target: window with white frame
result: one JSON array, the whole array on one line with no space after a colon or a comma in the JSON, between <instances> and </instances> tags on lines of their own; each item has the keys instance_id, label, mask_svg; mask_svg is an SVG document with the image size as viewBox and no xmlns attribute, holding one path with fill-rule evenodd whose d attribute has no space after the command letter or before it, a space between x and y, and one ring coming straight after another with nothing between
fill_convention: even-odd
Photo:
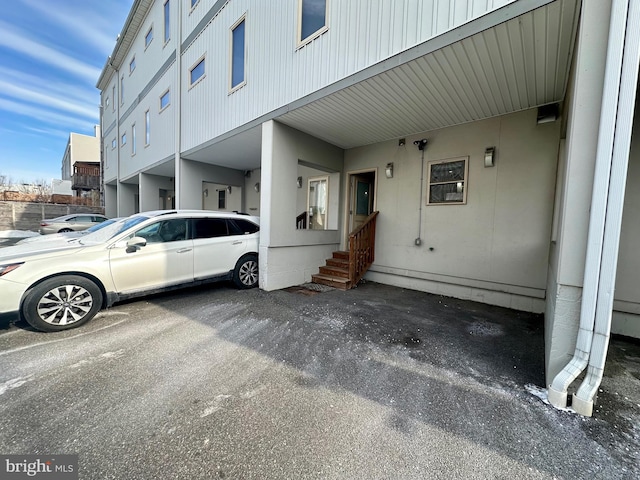
<instances>
[{"instance_id":1,"label":"window with white frame","mask_svg":"<svg viewBox=\"0 0 640 480\"><path fill-rule=\"evenodd\" d=\"M304 43L311 40L327 30L327 24L326 20L327 14L327 0L299 0L298 43Z\"/></svg>"},{"instance_id":2,"label":"window with white frame","mask_svg":"<svg viewBox=\"0 0 640 480\"><path fill-rule=\"evenodd\" d=\"M116 88L114 84L112 87L112 99L113 97L112 111L115 112L115 106L117 101L116 96L115 90Z\"/></svg>"},{"instance_id":3,"label":"window with white frame","mask_svg":"<svg viewBox=\"0 0 640 480\"><path fill-rule=\"evenodd\" d=\"M112 149L115 149L117 146L117 140L118 139L114 138L112 140Z\"/></svg>"},{"instance_id":4,"label":"window with white frame","mask_svg":"<svg viewBox=\"0 0 640 480\"><path fill-rule=\"evenodd\" d=\"M170 104L171 99L170 98L170 90L166 90L160 97L160 111L161 111L168 107Z\"/></svg>"},{"instance_id":5,"label":"window with white frame","mask_svg":"<svg viewBox=\"0 0 640 480\"><path fill-rule=\"evenodd\" d=\"M205 73L205 58L201 58L190 70L190 86L194 85L204 77Z\"/></svg>"},{"instance_id":6,"label":"window with white frame","mask_svg":"<svg viewBox=\"0 0 640 480\"><path fill-rule=\"evenodd\" d=\"M150 45L153 39L153 26L151 26L145 36L145 49Z\"/></svg>"},{"instance_id":7,"label":"window with white frame","mask_svg":"<svg viewBox=\"0 0 640 480\"><path fill-rule=\"evenodd\" d=\"M166 44L170 39L170 0L166 0L164 4L164 14L163 12L164 18L164 23L163 21L164 27L164 43Z\"/></svg>"},{"instance_id":8,"label":"window with white frame","mask_svg":"<svg viewBox=\"0 0 640 480\"><path fill-rule=\"evenodd\" d=\"M131 128L131 155L135 155L136 153L136 126L134 123Z\"/></svg>"},{"instance_id":9,"label":"window with white frame","mask_svg":"<svg viewBox=\"0 0 640 480\"><path fill-rule=\"evenodd\" d=\"M122 146L126 145L127 141L126 133L123 133L121 137L121 146Z\"/></svg>"},{"instance_id":10,"label":"window with white frame","mask_svg":"<svg viewBox=\"0 0 640 480\"><path fill-rule=\"evenodd\" d=\"M136 62L135 55L131 60L129 64L129 69L130 75L135 70L136 66Z\"/></svg>"},{"instance_id":11,"label":"window with white frame","mask_svg":"<svg viewBox=\"0 0 640 480\"><path fill-rule=\"evenodd\" d=\"M148 146L150 143L150 111L146 109L145 114L145 146Z\"/></svg>"},{"instance_id":12,"label":"window with white frame","mask_svg":"<svg viewBox=\"0 0 640 480\"><path fill-rule=\"evenodd\" d=\"M120 104L123 105L124 103L124 75L121 76L120 87Z\"/></svg>"},{"instance_id":13,"label":"window with white frame","mask_svg":"<svg viewBox=\"0 0 640 480\"><path fill-rule=\"evenodd\" d=\"M466 204L468 168L468 157L455 158L430 162L428 164L427 205L446 204Z\"/></svg>"},{"instance_id":14,"label":"window with white frame","mask_svg":"<svg viewBox=\"0 0 640 480\"><path fill-rule=\"evenodd\" d=\"M195 8L199 2L201 0L190 0L191 9Z\"/></svg>"},{"instance_id":15,"label":"window with white frame","mask_svg":"<svg viewBox=\"0 0 640 480\"><path fill-rule=\"evenodd\" d=\"M108 107L110 104L110 98L108 97L106 97L105 102L105 107Z\"/></svg>"},{"instance_id":16,"label":"window with white frame","mask_svg":"<svg viewBox=\"0 0 640 480\"><path fill-rule=\"evenodd\" d=\"M245 61L246 57L245 42L245 30L246 18L242 17L231 29L231 54L230 89L233 90L241 86L245 83Z\"/></svg>"}]
</instances>

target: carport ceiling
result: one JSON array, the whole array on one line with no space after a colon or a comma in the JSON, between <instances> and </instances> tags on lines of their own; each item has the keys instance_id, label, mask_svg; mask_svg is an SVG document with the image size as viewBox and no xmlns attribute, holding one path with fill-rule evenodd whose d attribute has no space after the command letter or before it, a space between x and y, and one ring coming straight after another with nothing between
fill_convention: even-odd
<instances>
[{"instance_id":1,"label":"carport ceiling","mask_svg":"<svg viewBox=\"0 0 640 480\"><path fill-rule=\"evenodd\" d=\"M353 81L344 88L290 110L278 117L279 121L344 148L350 148L531 108L560 101L564 98L569 72L580 4L580 0L559 0L407 62L357 82Z\"/></svg>"}]
</instances>

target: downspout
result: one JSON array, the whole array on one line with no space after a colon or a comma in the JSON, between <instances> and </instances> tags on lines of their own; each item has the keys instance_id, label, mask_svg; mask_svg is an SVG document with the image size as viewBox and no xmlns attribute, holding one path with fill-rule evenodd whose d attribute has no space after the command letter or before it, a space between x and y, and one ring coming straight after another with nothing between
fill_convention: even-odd
<instances>
[{"instance_id":1,"label":"downspout","mask_svg":"<svg viewBox=\"0 0 640 480\"><path fill-rule=\"evenodd\" d=\"M598 389L602 380L610 334L620 237L632 131L640 58L640 1L630 1L626 27L619 101L616 121L615 136L609 194L605 224L602 262L595 319L595 327L588 367L586 376L573 398L572 407L577 413L591 417Z\"/></svg>"},{"instance_id":2,"label":"downspout","mask_svg":"<svg viewBox=\"0 0 640 480\"><path fill-rule=\"evenodd\" d=\"M175 131L174 182L174 191L175 207L180 209L181 197L181 157L180 153L181 149L181 116L182 94L182 63L181 59L182 25L182 1L177 2L178 7L176 45L176 91L177 95L175 119Z\"/></svg>"},{"instance_id":3,"label":"downspout","mask_svg":"<svg viewBox=\"0 0 640 480\"><path fill-rule=\"evenodd\" d=\"M573 358L555 377L548 389L548 401L557 408L565 408L567 404L567 391L572 382L582 373L588 364L592 343L603 245L604 229L608 198L616 115L617 112L625 28L627 15L628 0L613 0L611 10L608 44L596 159L589 225L579 329Z\"/></svg>"}]
</instances>

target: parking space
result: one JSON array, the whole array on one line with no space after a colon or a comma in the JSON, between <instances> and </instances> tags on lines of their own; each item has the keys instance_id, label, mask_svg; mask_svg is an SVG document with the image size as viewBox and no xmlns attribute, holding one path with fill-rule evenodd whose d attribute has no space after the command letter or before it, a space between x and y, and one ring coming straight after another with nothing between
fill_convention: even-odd
<instances>
[{"instance_id":1,"label":"parking space","mask_svg":"<svg viewBox=\"0 0 640 480\"><path fill-rule=\"evenodd\" d=\"M296 289L268 293L260 290L239 291L224 284L161 295L117 305L76 330L45 334L30 330L26 324L5 324L0 331L0 452L6 454L51 453L80 455L80 478L625 478L640 475L640 345L625 339L614 339L596 413L591 419L551 408L532 393L544 383L543 321L540 316L371 283L349 291Z\"/></svg>"}]
</instances>

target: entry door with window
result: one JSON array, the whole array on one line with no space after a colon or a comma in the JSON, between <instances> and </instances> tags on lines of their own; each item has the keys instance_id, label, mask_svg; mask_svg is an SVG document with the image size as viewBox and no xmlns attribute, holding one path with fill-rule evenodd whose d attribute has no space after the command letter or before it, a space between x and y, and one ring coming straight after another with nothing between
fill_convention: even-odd
<instances>
[{"instance_id":1,"label":"entry door with window","mask_svg":"<svg viewBox=\"0 0 640 480\"><path fill-rule=\"evenodd\" d=\"M349 232L353 231L363 224L369 215L373 212L374 204L374 192L375 172L368 172L366 173L350 175L350 179Z\"/></svg>"}]
</instances>

